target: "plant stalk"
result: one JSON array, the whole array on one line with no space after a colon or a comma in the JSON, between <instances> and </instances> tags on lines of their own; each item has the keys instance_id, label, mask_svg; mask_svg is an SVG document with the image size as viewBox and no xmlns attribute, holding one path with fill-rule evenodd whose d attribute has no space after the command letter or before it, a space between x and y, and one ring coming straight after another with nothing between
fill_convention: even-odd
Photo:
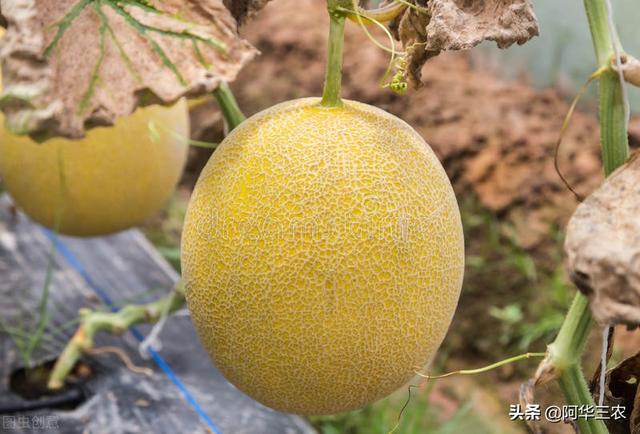
<instances>
[{"instance_id":1,"label":"plant stalk","mask_svg":"<svg viewBox=\"0 0 640 434\"><path fill-rule=\"evenodd\" d=\"M116 312L107 312L84 310L80 312L80 325L57 360L48 381L48 388L53 390L62 388L65 379L82 356L93 348L95 335L102 330L115 334L123 334L129 327L143 322L152 323L156 322L165 315L169 315L182 307L185 301L183 284L179 281L172 292L166 296L153 302L141 305L128 305Z\"/></svg>"},{"instance_id":2,"label":"plant stalk","mask_svg":"<svg viewBox=\"0 0 640 434\"><path fill-rule=\"evenodd\" d=\"M581 369L578 364L573 364L565 369L558 380L561 389L568 403L575 405L595 405ZM599 420L583 418L579 418L575 421L579 430L579 434L608 434L608 431L603 421Z\"/></svg>"},{"instance_id":3,"label":"plant stalk","mask_svg":"<svg viewBox=\"0 0 640 434\"><path fill-rule=\"evenodd\" d=\"M346 18L345 13L340 9L349 8L352 3L348 0L328 0L327 3L330 20L330 24L327 65L322 99L319 105L329 108L340 107L344 104L341 99L341 91L344 37L345 22Z\"/></svg>"},{"instance_id":4,"label":"plant stalk","mask_svg":"<svg viewBox=\"0 0 640 434\"><path fill-rule=\"evenodd\" d=\"M605 176L609 175L626 162L629 156L629 151L626 110L619 77L615 71L609 70L602 75L599 80L599 111L601 134L603 166L604 166Z\"/></svg>"},{"instance_id":5,"label":"plant stalk","mask_svg":"<svg viewBox=\"0 0 640 434\"><path fill-rule=\"evenodd\" d=\"M593 323L589 305L588 299L579 292L574 299L557 336L553 343L549 345L548 350L553 360L554 367L560 371L573 365L578 365Z\"/></svg>"},{"instance_id":6,"label":"plant stalk","mask_svg":"<svg viewBox=\"0 0 640 434\"><path fill-rule=\"evenodd\" d=\"M607 176L626 161L629 155L625 104L618 75L610 67L610 59L614 53L612 36L616 33L610 31L606 6L603 0L583 0L592 37L598 67L608 68L599 78L599 115L601 134L601 143L604 171ZM578 292L555 340L549 347L547 361L555 369L559 383L567 402L573 405L587 405L596 406L580 368L581 356L591 329L592 319L587 298ZM603 421L592 419L579 419L578 424L581 434L606 434L608 431Z\"/></svg>"},{"instance_id":7,"label":"plant stalk","mask_svg":"<svg viewBox=\"0 0 640 434\"><path fill-rule=\"evenodd\" d=\"M233 94L227 82L221 82L219 86L212 92L221 110L228 129L230 132L243 122L246 118L242 111L241 111Z\"/></svg>"}]
</instances>

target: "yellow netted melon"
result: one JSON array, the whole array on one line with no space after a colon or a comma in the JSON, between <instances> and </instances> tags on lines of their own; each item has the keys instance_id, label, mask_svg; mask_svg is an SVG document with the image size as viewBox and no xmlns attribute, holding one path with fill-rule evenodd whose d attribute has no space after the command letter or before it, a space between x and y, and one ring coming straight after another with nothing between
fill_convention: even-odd
<instances>
[{"instance_id":1,"label":"yellow netted melon","mask_svg":"<svg viewBox=\"0 0 640 434\"><path fill-rule=\"evenodd\" d=\"M392 392L412 378L415 372L430 361L444 337L458 302L463 276L464 258L463 235L458 207L450 182L432 150L408 124L378 108L347 100L342 107L329 109L319 106L318 99L310 98L281 103L246 120L221 143L199 178L188 209L182 241L182 263L188 306L198 334L214 362L230 382L263 404L281 411L302 414L329 414L359 408Z\"/></svg>"},{"instance_id":2,"label":"yellow netted melon","mask_svg":"<svg viewBox=\"0 0 640 434\"><path fill-rule=\"evenodd\" d=\"M113 127L101 127L90 130L84 139L76 141L57 138L38 144L27 137L10 134L4 127L4 120L0 117L0 175L3 179L5 188L19 207L34 220L47 227L68 235L89 236L109 234L140 224L163 206L175 188L183 169L188 151L189 127L187 103L182 100L170 107L153 106L139 109L130 116L118 119Z\"/></svg>"}]
</instances>

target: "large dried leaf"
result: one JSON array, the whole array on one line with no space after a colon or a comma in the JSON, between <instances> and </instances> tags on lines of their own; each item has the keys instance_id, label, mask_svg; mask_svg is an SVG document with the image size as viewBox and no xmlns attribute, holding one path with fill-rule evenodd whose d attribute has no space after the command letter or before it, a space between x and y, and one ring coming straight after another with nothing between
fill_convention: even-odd
<instances>
[{"instance_id":1,"label":"large dried leaf","mask_svg":"<svg viewBox=\"0 0 640 434\"><path fill-rule=\"evenodd\" d=\"M408 8L399 22L398 35L407 53L407 78L415 85L420 83L421 74L420 70L426 61L444 51L469 49L486 40L495 41L500 48L505 48L515 43L522 44L538 34L538 25L530 0L429 0L424 11L424 0L416 0L416 4L422 8Z\"/></svg>"},{"instance_id":2,"label":"large dried leaf","mask_svg":"<svg viewBox=\"0 0 640 434\"><path fill-rule=\"evenodd\" d=\"M577 209L568 225L565 246L571 278L582 291L590 298L591 308L597 321L608 324L623 323L629 325L640 325L640 218L640 159L636 153L626 164L611 175L602 186L587 198Z\"/></svg>"},{"instance_id":3,"label":"large dried leaf","mask_svg":"<svg viewBox=\"0 0 640 434\"><path fill-rule=\"evenodd\" d=\"M157 102L170 103L183 96L201 95L216 88L221 80L232 81L243 65L255 55L256 50L236 34L236 22L221 0L167 0L161 1L127 0L0 0L1 10L9 25L0 50L3 61L4 90L1 101L8 125L13 130L41 138L45 135L60 135L72 138L83 137L85 127L113 124L116 117L129 114L138 106Z\"/></svg>"}]
</instances>

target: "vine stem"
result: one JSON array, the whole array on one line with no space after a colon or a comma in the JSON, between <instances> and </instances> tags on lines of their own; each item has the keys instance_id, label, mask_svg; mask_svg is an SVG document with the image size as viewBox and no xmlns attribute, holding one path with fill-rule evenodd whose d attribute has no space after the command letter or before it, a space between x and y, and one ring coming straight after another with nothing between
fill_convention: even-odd
<instances>
[{"instance_id":1,"label":"vine stem","mask_svg":"<svg viewBox=\"0 0 640 434\"><path fill-rule=\"evenodd\" d=\"M322 98L320 105L329 108L341 107L343 103L341 99L341 90L342 74L343 56L344 34L346 15L343 9L351 7L351 0L327 0L327 7L330 19L330 24L328 50L328 55L325 79Z\"/></svg>"},{"instance_id":2,"label":"vine stem","mask_svg":"<svg viewBox=\"0 0 640 434\"><path fill-rule=\"evenodd\" d=\"M102 312L83 309L79 312L80 318L80 325L58 358L48 380L48 388L54 390L62 387L66 378L80 358L92 350L96 333L103 331L115 334L122 334L131 326L141 323L154 323L183 307L186 303L183 283L181 279L176 284L173 291L164 297L153 302L141 305L128 305L116 312ZM246 119L237 102L230 88L226 82L222 82L213 94L217 101L222 112L229 131L233 130Z\"/></svg>"},{"instance_id":3,"label":"vine stem","mask_svg":"<svg viewBox=\"0 0 640 434\"><path fill-rule=\"evenodd\" d=\"M610 66L610 59L614 53L612 35L616 33L610 28L605 0L583 0L593 42L598 67L607 69L598 77L599 85L599 115L601 134L601 143L604 171L607 176L626 161L629 155L625 103L619 78ZM582 293L577 293L554 342L549 345L547 357L542 365L557 377L559 384L567 402L574 405L595 405L580 366L581 358L593 322L587 298ZM606 434L608 431L603 421L592 419L579 419L577 423L581 434Z\"/></svg>"},{"instance_id":4,"label":"vine stem","mask_svg":"<svg viewBox=\"0 0 640 434\"><path fill-rule=\"evenodd\" d=\"M171 293L167 296L153 302L141 305L128 305L116 312L103 312L84 309L80 310L80 325L57 360L48 381L48 388L54 390L62 388L65 379L77 362L85 353L90 352L94 344L94 337L100 330L116 334L123 334L130 327L141 322L155 322L165 315L171 314L181 308L185 302L183 283L178 282Z\"/></svg>"},{"instance_id":5,"label":"vine stem","mask_svg":"<svg viewBox=\"0 0 640 434\"><path fill-rule=\"evenodd\" d=\"M240 109L234 96L227 82L221 82L221 84L212 92L218 104L223 115L229 131L233 130L247 118Z\"/></svg>"}]
</instances>

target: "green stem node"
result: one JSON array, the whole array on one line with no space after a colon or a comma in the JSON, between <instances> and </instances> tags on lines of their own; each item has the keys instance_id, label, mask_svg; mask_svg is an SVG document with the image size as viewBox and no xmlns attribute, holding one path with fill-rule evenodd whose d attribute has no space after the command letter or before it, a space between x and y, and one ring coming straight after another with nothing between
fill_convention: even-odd
<instances>
[{"instance_id":1,"label":"green stem node","mask_svg":"<svg viewBox=\"0 0 640 434\"><path fill-rule=\"evenodd\" d=\"M592 319L589 307L588 299L579 292L575 297L558 334L554 342L548 348L549 353L552 358L554 366L561 371L565 368L580 363L580 358L583 351L592 326Z\"/></svg>"}]
</instances>

